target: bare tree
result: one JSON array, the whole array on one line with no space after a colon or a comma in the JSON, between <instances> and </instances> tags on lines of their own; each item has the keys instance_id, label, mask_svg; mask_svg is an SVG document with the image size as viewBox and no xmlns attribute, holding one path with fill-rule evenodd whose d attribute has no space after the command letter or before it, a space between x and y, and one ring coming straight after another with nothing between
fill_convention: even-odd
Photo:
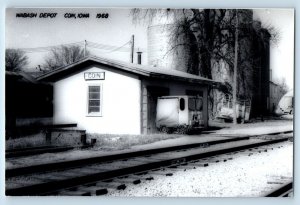
<instances>
[{"instance_id":1,"label":"bare tree","mask_svg":"<svg viewBox=\"0 0 300 205\"><path fill-rule=\"evenodd\" d=\"M235 10L229 9L182 9L178 10L170 9L165 10L159 9L133 9L132 14L134 21L142 19L147 19L151 22L154 17L158 15L172 15L172 13L176 16L172 33L170 45L172 44L170 50L176 50L176 48L183 46L189 53L188 58L191 65L188 68L191 73L198 74L204 77L213 78L213 70L214 64L218 64L222 61L227 64L228 68L233 72L234 58L235 32ZM252 27L252 21L243 20L240 24L239 41L243 41L243 39L248 38L254 30ZM246 19L251 19L251 12L248 10L239 10L239 13Z\"/></svg>"},{"instance_id":2,"label":"bare tree","mask_svg":"<svg viewBox=\"0 0 300 205\"><path fill-rule=\"evenodd\" d=\"M28 65L28 58L22 50L16 49L6 49L5 54L5 67L7 71L21 71L24 67Z\"/></svg>"},{"instance_id":3,"label":"bare tree","mask_svg":"<svg viewBox=\"0 0 300 205\"><path fill-rule=\"evenodd\" d=\"M77 61L85 57L84 49L81 46L77 45L74 45L70 46L65 46L57 47L52 49L50 55L46 57L44 67L45 67L51 70L59 67L68 65Z\"/></svg>"},{"instance_id":4,"label":"bare tree","mask_svg":"<svg viewBox=\"0 0 300 205\"><path fill-rule=\"evenodd\" d=\"M269 25L264 28L261 23L253 20L253 11L245 9L238 10L228 9L167 9L163 10L159 9L133 9L132 14L134 21L145 19L149 21L158 15L171 15L176 16L173 29L171 32L170 50L183 49L187 52L187 71L191 73L200 75L207 78L219 80L224 80L227 76L226 83L226 89L223 87L221 92L229 92L231 95L233 86L237 87L237 99L252 99L254 94L261 90L265 86L260 82L264 81L268 82L268 80L262 80L260 71L267 65L267 60L262 58L268 55L269 41L278 42L279 38L279 34L277 30ZM236 37L235 33L237 25L236 18L238 13L238 44L239 44L237 64L238 69L237 74L237 85L231 85L233 81ZM212 101L216 100L214 89L210 93L210 99L212 105L216 104ZM227 74L224 75L224 69Z\"/></svg>"}]
</instances>

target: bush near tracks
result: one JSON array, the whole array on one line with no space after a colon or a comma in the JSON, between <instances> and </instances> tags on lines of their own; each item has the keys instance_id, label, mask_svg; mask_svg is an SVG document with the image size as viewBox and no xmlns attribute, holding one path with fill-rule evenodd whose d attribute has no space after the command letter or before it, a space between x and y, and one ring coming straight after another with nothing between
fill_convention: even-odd
<instances>
[{"instance_id":1,"label":"bush near tracks","mask_svg":"<svg viewBox=\"0 0 300 205\"><path fill-rule=\"evenodd\" d=\"M179 138L179 137L183 137L183 135L175 134L169 135L171 134L161 134L141 135L123 135L103 134L88 134L87 137L88 141L93 138L97 139L96 140L96 143L93 149L112 150L118 150L127 149L133 146L147 144L163 140Z\"/></svg>"},{"instance_id":2,"label":"bush near tracks","mask_svg":"<svg viewBox=\"0 0 300 205\"><path fill-rule=\"evenodd\" d=\"M41 132L40 133L26 136L18 138L6 140L6 149L19 149L23 148L32 147L42 146L46 145L46 140L45 133ZM57 132L53 132L52 135L51 141L52 145L57 146L76 146L81 145L80 138L80 134L75 132L70 131L70 132L59 133Z\"/></svg>"}]
</instances>

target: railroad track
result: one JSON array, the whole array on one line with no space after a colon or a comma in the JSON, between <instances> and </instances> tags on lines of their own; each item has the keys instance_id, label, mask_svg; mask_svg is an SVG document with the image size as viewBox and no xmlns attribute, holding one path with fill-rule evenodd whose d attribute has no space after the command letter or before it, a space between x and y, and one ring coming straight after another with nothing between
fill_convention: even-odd
<instances>
[{"instance_id":1,"label":"railroad track","mask_svg":"<svg viewBox=\"0 0 300 205\"><path fill-rule=\"evenodd\" d=\"M54 164L38 165L30 167L6 170L6 195L100 195L105 194L111 189L124 189L127 183L139 183L143 180L150 180L154 177L149 172L161 175L173 175L166 170L180 167L185 169L197 166L207 166L211 162L215 163L232 159L229 154L239 152L243 152L248 155L261 152L267 151L266 146L282 142L288 140L287 138L272 140L250 140L246 138L240 140L233 138L226 141L222 140L200 143L189 145L184 145L166 148L149 150L104 157L105 158L91 158L83 160L76 160ZM206 152L205 149L213 144L215 148ZM239 145L231 145L234 140ZM217 158L213 157L220 156Z\"/></svg>"},{"instance_id":2,"label":"railroad track","mask_svg":"<svg viewBox=\"0 0 300 205\"><path fill-rule=\"evenodd\" d=\"M210 141L206 142L189 144L169 147L161 148L146 150L125 153L96 157L91 157L83 159L74 160L59 162L43 164L17 168L11 169L6 169L6 178L24 175L33 174L44 172L48 172L53 171L69 169L76 167L88 166L89 165L101 163L116 160L120 160L129 158L133 157L146 156L146 155L162 153L166 152L196 148L203 148L214 145L233 142L247 140L249 140L249 137L234 137L236 138L231 138L219 140Z\"/></svg>"},{"instance_id":3,"label":"railroad track","mask_svg":"<svg viewBox=\"0 0 300 205\"><path fill-rule=\"evenodd\" d=\"M293 193L293 183L294 182L290 181L286 183L282 186L281 187L277 188L271 192L266 195L266 197L288 197L289 195L289 194ZM275 182L278 183L283 183L279 181L280 182Z\"/></svg>"}]
</instances>

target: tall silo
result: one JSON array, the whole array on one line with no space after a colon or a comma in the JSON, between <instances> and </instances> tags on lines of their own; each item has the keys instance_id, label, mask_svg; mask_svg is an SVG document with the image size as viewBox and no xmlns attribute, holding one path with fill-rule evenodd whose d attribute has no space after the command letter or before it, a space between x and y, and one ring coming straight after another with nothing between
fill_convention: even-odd
<instances>
[{"instance_id":1,"label":"tall silo","mask_svg":"<svg viewBox=\"0 0 300 205\"><path fill-rule=\"evenodd\" d=\"M173 13L167 15L163 15L157 14L153 19L151 24L148 28L147 35L148 33L148 64L157 67L168 69L173 69L182 71L187 72L187 53L184 47L178 45L179 39L175 35L176 24L176 20Z\"/></svg>"}]
</instances>

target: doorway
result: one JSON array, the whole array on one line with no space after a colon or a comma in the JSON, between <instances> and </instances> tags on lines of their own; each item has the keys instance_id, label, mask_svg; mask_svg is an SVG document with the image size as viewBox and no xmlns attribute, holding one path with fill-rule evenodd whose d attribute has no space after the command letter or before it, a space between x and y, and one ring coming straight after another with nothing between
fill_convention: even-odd
<instances>
[{"instance_id":1,"label":"doorway","mask_svg":"<svg viewBox=\"0 0 300 205\"><path fill-rule=\"evenodd\" d=\"M156 115L157 101L158 97L164 96L168 96L169 94L169 88L156 86L149 86L147 87L148 95L148 108L147 117L148 115L147 124L147 133L149 134L158 133L158 131L156 127Z\"/></svg>"}]
</instances>

